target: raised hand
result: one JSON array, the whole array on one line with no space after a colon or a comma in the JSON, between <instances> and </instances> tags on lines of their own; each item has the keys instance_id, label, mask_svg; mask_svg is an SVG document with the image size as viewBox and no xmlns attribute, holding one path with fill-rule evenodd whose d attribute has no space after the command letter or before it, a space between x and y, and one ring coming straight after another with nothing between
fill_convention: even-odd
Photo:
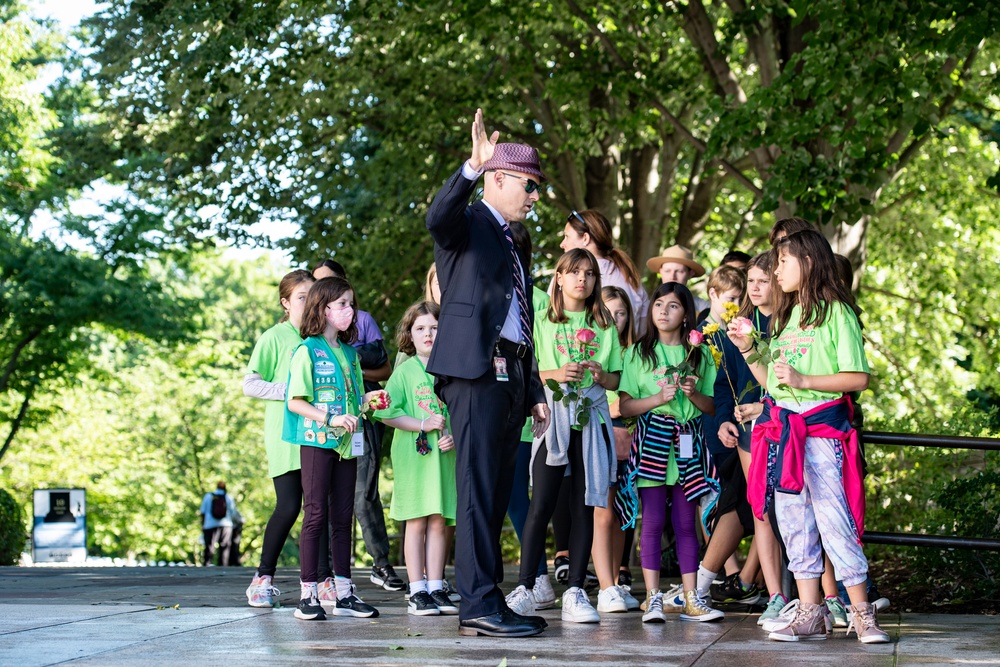
<instances>
[{"instance_id":1,"label":"raised hand","mask_svg":"<svg viewBox=\"0 0 1000 667\"><path fill-rule=\"evenodd\" d=\"M469 166L474 170L478 171L486 161L487 161L493 156L499 136L499 131L495 131L489 136L487 135L483 118L482 108L477 108L471 130L472 140L472 153L469 162Z\"/></svg>"}]
</instances>

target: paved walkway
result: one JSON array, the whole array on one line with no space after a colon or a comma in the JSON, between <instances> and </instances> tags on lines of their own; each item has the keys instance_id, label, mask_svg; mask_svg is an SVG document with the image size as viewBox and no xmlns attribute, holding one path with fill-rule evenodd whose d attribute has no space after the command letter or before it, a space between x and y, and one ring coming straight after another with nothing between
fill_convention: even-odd
<instances>
[{"instance_id":1,"label":"paved walkway","mask_svg":"<svg viewBox=\"0 0 1000 667\"><path fill-rule=\"evenodd\" d=\"M620 667L624 665L752 667L759 665L842 665L850 667L953 665L1000 665L1000 617L884 613L879 619L895 640L889 645L862 646L839 629L829 641L792 644L767 641L752 615L732 611L722 623L684 623L674 616L662 625L643 625L638 613L605 615L599 625L587 626L561 623L558 609L543 612L551 627L539 637L513 640L459 637L456 617L408 617L402 594L384 592L365 582L361 586L362 597L380 608L381 618L369 620L332 617L324 622L302 622L292 616L297 596L296 570L281 570L276 580L283 606L272 611L246 607L243 592L253 572L242 568L160 568L0 568L0 664L24 667L61 664L110 666L125 665L297 665L322 660L331 665L525 665L540 666L579 663Z\"/></svg>"}]
</instances>

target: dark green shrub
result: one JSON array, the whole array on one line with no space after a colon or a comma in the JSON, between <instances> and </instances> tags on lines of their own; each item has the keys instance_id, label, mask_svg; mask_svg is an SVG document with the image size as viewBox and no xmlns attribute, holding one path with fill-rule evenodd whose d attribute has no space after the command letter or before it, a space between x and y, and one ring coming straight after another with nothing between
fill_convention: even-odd
<instances>
[{"instance_id":1,"label":"dark green shrub","mask_svg":"<svg viewBox=\"0 0 1000 667\"><path fill-rule=\"evenodd\" d=\"M25 545L26 535L22 508L7 491L0 489L0 565L16 565Z\"/></svg>"}]
</instances>

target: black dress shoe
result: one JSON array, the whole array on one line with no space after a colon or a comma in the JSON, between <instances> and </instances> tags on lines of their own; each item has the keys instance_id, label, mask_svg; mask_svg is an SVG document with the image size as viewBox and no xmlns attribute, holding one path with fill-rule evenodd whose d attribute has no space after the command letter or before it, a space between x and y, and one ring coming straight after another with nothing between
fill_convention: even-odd
<instances>
[{"instance_id":1,"label":"black dress shoe","mask_svg":"<svg viewBox=\"0 0 1000 667\"><path fill-rule=\"evenodd\" d=\"M541 616L535 615L525 616L512 611L509 611L516 621L529 622L538 625L543 629L548 627L547 621Z\"/></svg>"},{"instance_id":2,"label":"black dress shoe","mask_svg":"<svg viewBox=\"0 0 1000 667\"><path fill-rule=\"evenodd\" d=\"M524 637L538 634L543 631L543 627L532 621L521 620L508 610L504 610L494 614L460 621L460 635L467 636L485 635L495 637Z\"/></svg>"}]
</instances>

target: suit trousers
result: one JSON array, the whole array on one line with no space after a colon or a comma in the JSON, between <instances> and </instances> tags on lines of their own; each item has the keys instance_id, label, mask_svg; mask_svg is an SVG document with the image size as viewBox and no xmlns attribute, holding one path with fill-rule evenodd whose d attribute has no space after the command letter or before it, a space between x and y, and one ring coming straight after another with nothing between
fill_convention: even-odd
<instances>
[{"instance_id":1,"label":"suit trousers","mask_svg":"<svg viewBox=\"0 0 1000 667\"><path fill-rule=\"evenodd\" d=\"M498 584L503 581L503 562L500 547L500 537L510 498L521 431L524 425L527 385L531 367L530 353L523 360L501 349L501 355L506 359L509 382L498 381L492 368L483 376L472 380L451 378L437 384L437 393L448 407L456 450L457 505L455 547L455 577L457 590L461 596L460 620L471 619L496 613L506 608L505 597Z\"/></svg>"}]
</instances>

